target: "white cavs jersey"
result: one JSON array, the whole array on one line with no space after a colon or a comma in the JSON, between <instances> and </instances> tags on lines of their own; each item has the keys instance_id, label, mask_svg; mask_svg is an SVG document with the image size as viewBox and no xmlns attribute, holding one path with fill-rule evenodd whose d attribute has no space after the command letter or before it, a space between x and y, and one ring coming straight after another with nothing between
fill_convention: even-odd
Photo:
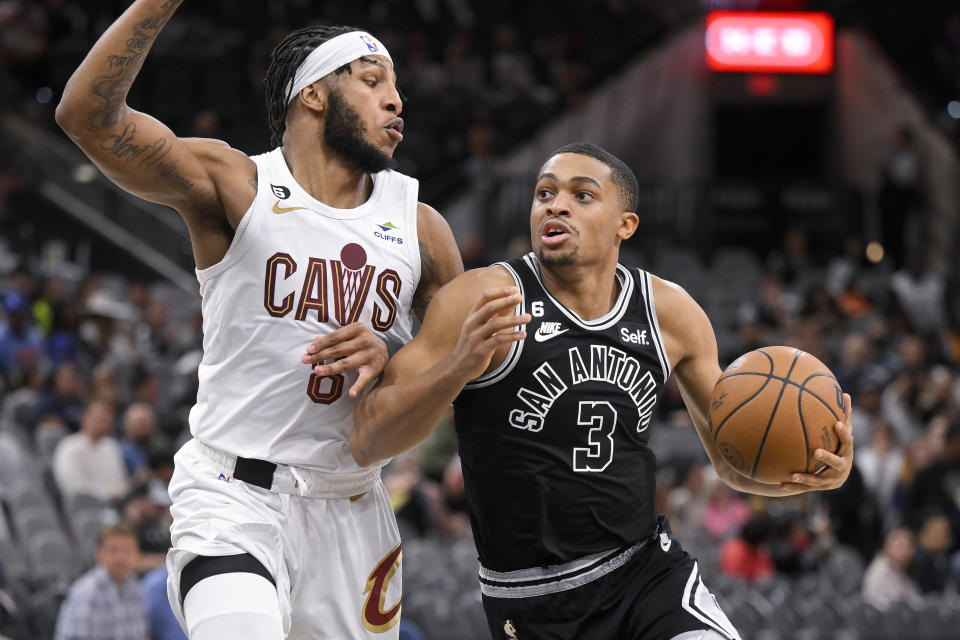
<instances>
[{"instance_id":1,"label":"white cavs jersey","mask_svg":"<svg viewBox=\"0 0 960 640\"><path fill-rule=\"evenodd\" d=\"M412 299L420 277L420 259L417 232L417 180L392 171L376 173L370 199L355 209L334 209L314 199L296 183L279 149L252 158L258 167L258 192L238 227L230 248L219 263L197 272L202 298L204 355L199 369L199 397L189 416L191 433L200 441L230 454L330 472L354 472L359 470L346 445L355 402L347 394L357 376L355 369L334 377L319 378L300 359L312 339L358 320L386 339L406 343L412 336Z\"/></svg>"}]
</instances>

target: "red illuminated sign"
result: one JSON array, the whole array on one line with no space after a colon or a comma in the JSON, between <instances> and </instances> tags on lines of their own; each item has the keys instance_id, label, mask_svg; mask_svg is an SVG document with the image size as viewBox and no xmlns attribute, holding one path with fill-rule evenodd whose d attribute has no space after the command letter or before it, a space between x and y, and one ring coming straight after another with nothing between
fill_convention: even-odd
<instances>
[{"instance_id":1,"label":"red illuminated sign","mask_svg":"<svg viewBox=\"0 0 960 640\"><path fill-rule=\"evenodd\" d=\"M706 50L708 66L715 71L783 73L828 73L833 67L833 18L824 13L741 12L717 11L708 13L706 24Z\"/></svg>"}]
</instances>

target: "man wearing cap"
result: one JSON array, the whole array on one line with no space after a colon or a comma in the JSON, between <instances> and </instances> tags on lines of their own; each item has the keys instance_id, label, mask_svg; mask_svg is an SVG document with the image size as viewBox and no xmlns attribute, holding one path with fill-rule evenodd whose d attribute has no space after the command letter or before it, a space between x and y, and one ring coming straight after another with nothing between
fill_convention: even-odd
<instances>
[{"instance_id":1,"label":"man wearing cap","mask_svg":"<svg viewBox=\"0 0 960 640\"><path fill-rule=\"evenodd\" d=\"M66 85L56 121L112 180L135 195L176 208L190 231L203 303L204 355L199 370L198 400L189 417L193 439L179 451L170 488L173 548L168 555L168 592L174 612L192 640L228 638L397 638L400 613L400 541L390 502L380 480L380 464L359 466L346 446L357 394L383 370L388 344L406 343L433 293L463 269L450 229L436 211L417 201L417 181L392 170L392 154L403 136L402 106L390 53L373 35L349 27L309 27L293 32L275 48L265 82L273 151L251 157L216 140L177 138L162 122L126 106L126 95L152 43L181 1L137 0L102 36Z\"/></svg>"}]
</instances>

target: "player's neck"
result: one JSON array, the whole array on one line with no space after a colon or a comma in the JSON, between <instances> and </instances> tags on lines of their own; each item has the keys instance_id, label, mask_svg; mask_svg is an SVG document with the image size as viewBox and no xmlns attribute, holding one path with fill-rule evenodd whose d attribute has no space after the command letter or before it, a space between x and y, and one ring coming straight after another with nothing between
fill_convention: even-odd
<instances>
[{"instance_id":1,"label":"player's neck","mask_svg":"<svg viewBox=\"0 0 960 640\"><path fill-rule=\"evenodd\" d=\"M294 179L307 193L317 200L331 207L342 209L352 209L366 202L372 192L373 182L370 176L357 168L346 165L342 160L328 152L318 145L297 145L287 144L282 147L283 156Z\"/></svg>"},{"instance_id":2,"label":"player's neck","mask_svg":"<svg viewBox=\"0 0 960 640\"><path fill-rule=\"evenodd\" d=\"M620 293L621 285L616 275L616 261L608 265L577 265L549 268L541 265L541 272L544 284L549 292L566 307L577 314L581 319L589 321L602 317L612 309Z\"/></svg>"}]
</instances>

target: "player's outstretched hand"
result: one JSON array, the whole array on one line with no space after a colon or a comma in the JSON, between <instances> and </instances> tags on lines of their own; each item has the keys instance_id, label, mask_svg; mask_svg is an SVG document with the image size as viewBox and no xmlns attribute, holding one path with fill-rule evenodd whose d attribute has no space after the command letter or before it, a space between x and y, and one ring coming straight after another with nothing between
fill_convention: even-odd
<instances>
[{"instance_id":1,"label":"player's outstretched hand","mask_svg":"<svg viewBox=\"0 0 960 640\"><path fill-rule=\"evenodd\" d=\"M380 376L388 360L388 354L385 342L363 323L355 322L323 336L319 336L310 343L301 359L303 363L313 365L315 374L323 377L337 375L349 369L356 369L360 375L349 391L350 397L355 397L373 380ZM324 361L333 361L328 364Z\"/></svg>"},{"instance_id":2,"label":"player's outstretched hand","mask_svg":"<svg viewBox=\"0 0 960 640\"><path fill-rule=\"evenodd\" d=\"M793 474L791 478L792 482L782 484L781 488L793 492L800 492L814 490L828 490L838 488L845 482L851 471L853 460L854 444L851 425L852 407L852 401L849 394L844 394L844 399L847 410L846 422L837 422L834 428L841 443L836 454L823 449L817 449L814 454L817 460L825 464L827 468L819 474Z\"/></svg>"},{"instance_id":3,"label":"player's outstretched hand","mask_svg":"<svg viewBox=\"0 0 960 640\"><path fill-rule=\"evenodd\" d=\"M529 314L516 315L511 310L523 300L519 290L516 286L485 289L464 321L453 355L464 372L471 379L478 377L486 370L496 349L502 345L521 340L526 337L526 332L515 328L529 323L531 319Z\"/></svg>"}]
</instances>

